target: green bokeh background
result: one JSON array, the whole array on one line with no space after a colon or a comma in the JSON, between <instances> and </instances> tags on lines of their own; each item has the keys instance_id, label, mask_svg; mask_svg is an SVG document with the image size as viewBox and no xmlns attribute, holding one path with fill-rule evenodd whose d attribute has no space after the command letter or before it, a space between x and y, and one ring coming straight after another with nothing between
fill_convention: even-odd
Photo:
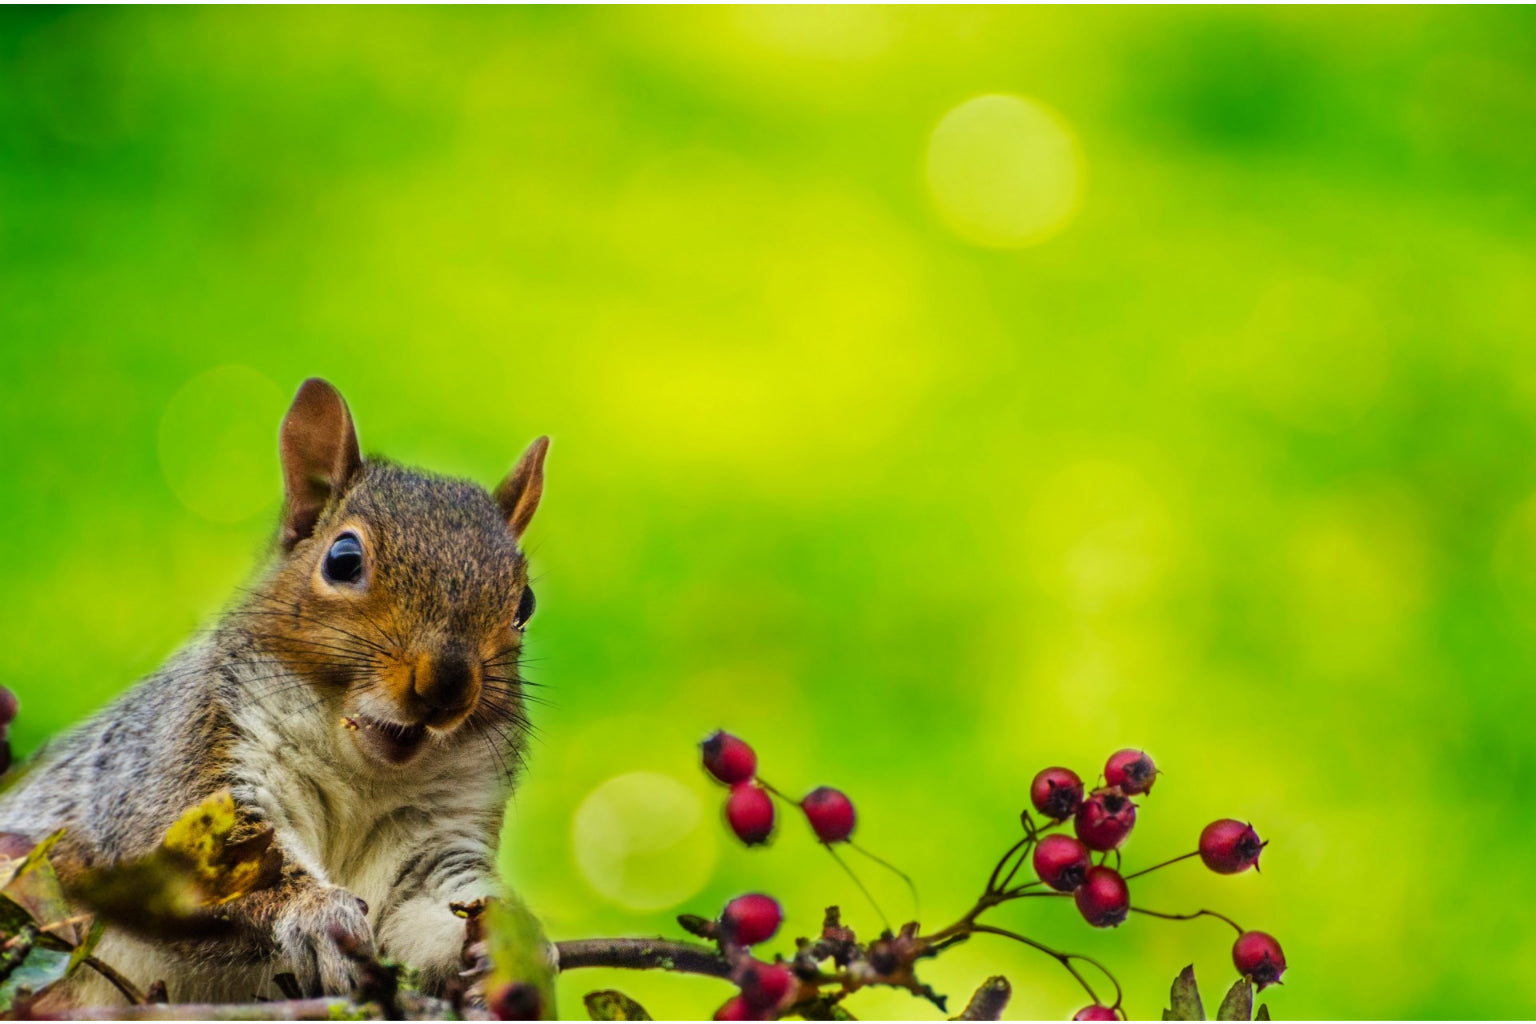
<instances>
[{"instance_id":1,"label":"green bokeh background","mask_svg":"<svg viewBox=\"0 0 1536 1024\"><path fill-rule=\"evenodd\" d=\"M509 823L505 868L556 937L668 931L677 911L712 912L731 893L762 888L786 902L790 934L808 934L832 901L870 931L874 913L794 820L767 851L728 843L692 745L719 724L751 738L771 781L793 790L835 782L858 801L861 838L919 879L924 921L937 926L962 911L1009 840L1034 770L1061 761L1091 776L1113 748L1144 745L1166 770L1127 851L1132 867L1186 850L1211 817L1242 815L1271 840L1262 875L1215 877L1188 863L1137 884L1136 902L1170 911L1214 906L1282 938L1293 969L1269 1000L1276 1017L1534 1016L1530 911L1536 580L1536 191L1536 18L1519 10L7 10L0 14L0 618L0 677L24 702L14 740L29 751L152 669L219 609L262 551L278 503L275 424L300 379L325 374L349 397L366 449L492 484L537 432L554 436L545 504L529 536L541 608L532 630L540 735ZM1036 246L1000 250L966 242L936 212L923 162L936 123L963 101L1001 91L1054 109L1080 152L1081 203L1062 231ZM1005 907L999 921L1108 960L1122 975L1132 1016L1156 1018L1172 975L1191 961L1214 990L1232 978L1224 925L1134 919L1114 933L1092 933L1066 905ZM1015 982L1014 1016L1063 1018L1085 1001L1062 970L1036 953L978 940L924 970L958 1001L994 971ZM708 1015L727 992L710 980L592 973L562 982L567 1015L587 989L618 983L662 1015ZM849 1004L861 1016L934 1016L905 995L869 992ZM912 913L900 883L860 867L894 917Z\"/></svg>"}]
</instances>

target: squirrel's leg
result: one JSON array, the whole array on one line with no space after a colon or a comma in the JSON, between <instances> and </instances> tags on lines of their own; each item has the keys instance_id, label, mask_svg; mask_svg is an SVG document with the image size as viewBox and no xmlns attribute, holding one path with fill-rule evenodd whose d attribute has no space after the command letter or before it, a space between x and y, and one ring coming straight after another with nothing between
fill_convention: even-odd
<instances>
[{"instance_id":1,"label":"squirrel's leg","mask_svg":"<svg viewBox=\"0 0 1536 1024\"><path fill-rule=\"evenodd\" d=\"M355 956L373 955L373 936L367 920L367 904L347 890L330 884L298 864L286 864L282 878L275 886L247 894L219 909L248 937L272 951L275 971L291 971L307 996L349 994L356 980Z\"/></svg>"},{"instance_id":2,"label":"squirrel's leg","mask_svg":"<svg viewBox=\"0 0 1536 1024\"><path fill-rule=\"evenodd\" d=\"M502 887L494 870L495 850L478 843L418 848L400 860L390 891L374 922L379 951L418 970L422 989L436 995L463 970L462 955L466 934L466 922L451 911L450 904L501 895Z\"/></svg>"}]
</instances>

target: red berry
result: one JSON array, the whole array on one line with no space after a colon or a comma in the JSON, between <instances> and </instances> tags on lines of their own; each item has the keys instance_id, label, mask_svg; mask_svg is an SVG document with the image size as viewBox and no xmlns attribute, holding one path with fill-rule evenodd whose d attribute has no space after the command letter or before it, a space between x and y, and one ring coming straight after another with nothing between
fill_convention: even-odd
<instances>
[{"instance_id":1,"label":"red berry","mask_svg":"<svg viewBox=\"0 0 1536 1024\"><path fill-rule=\"evenodd\" d=\"M1120 1019L1114 1010L1100 1004L1093 1004L1078 1011L1071 1020L1078 1021L1116 1021Z\"/></svg>"},{"instance_id":2,"label":"red berry","mask_svg":"<svg viewBox=\"0 0 1536 1024\"><path fill-rule=\"evenodd\" d=\"M777 1008L795 985L795 979L791 970L783 964L770 964L750 959L738 972L738 983L741 988L741 994L750 1009L761 1011Z\"/></svg>"},{"instance_id":3,"label":"red berry","mask_svg":"<svg viewBox=\"0 0 1536 1024\"><path fill-rule=\"evenodd\" d=\"M1090 866L1090 851L1082 842L1062 834L1054 834L1044 837L1034 851L1032 864L1037 875L1047 886L1057 891L1070 892L1082 883Z\"/></svg>"},{"instance_id":4,"label":"red berry","mask_svg":"<svg viewBox=\"0 0 1536 1024\"><path fill-rule=\"evenodd\" d=\"M16 697L11 691L3 686L0 686L0 728L7 726L13 722L16 717L19 705Z\"/></svg>"},{"instance_id":5,"label":"red berry","mask_svg":"<svg viewBox=\"0 0 1536 1024\"><path fill-rule=\"evenodd\" d=\"M728 939L744 947L768 940L776 933L782 921L782 911L778 902L771 897L761 894L747 894L731 900L726 906L721 916L721 925Z\"/></svg>"},{"instance_id":6,"label":"red berry","mask_svg":"<svg viewBox=\"0 0 1536 1024\"><path fill-rule=\"evenodd\" d=\"M765 843L772 831L774 823L774 810L771 798L763 789L752 782L746 781L732 786L726 805L726 814L729 825L738 838L749 846Z\"/></svg>"},{"instance_id":7,"label":"red berry","mask_svg":"<svg viewBox=\"0 0 1536 1024\"><path fill-rule=\"evenodd\" d=\"M1119 847L1134 827L1136 816L1136 806L1116 788L1105 788L1094 791L1079 807L1074 822L1074 829L1079 839L1091 849L1099 851L1109 851Z\"/></svg>"},{"instance_id":8,"label":"red berry","mask_svg":"<svg viewBox=\"0 0 1536 1024\"><path fill-rule=\"evenodd\" d=\"M737 995L732 997L716 1011L712 1020L719 1021L746 1021L759 1019L757 1014L753 1012L742 995Z\"/></svg>"},{"instance_id":9,"label":"red berry","mask_svg":"<svg viewBox=\"0 0 1536 1024\"><path fill-rule=\"evenodd\" d=\"M752 778L755 774L757 759L754 751L744 740L722 731L717 731L701 743L703 764L707 771L721 782L732 785Z\"/></svg>"},{"instance_id":10,"label":"red berry","mask_svg":"<svg viewBox=\"0 0 1536 1024\"><path fill-rule=\"evenodd\" d=\"M1125 881L1117 871L1104 866L1094 866L1088 870L1083 884L1075 890L1074 896L1077 907L1087 922L1096 927L1116 927L1124 921L1129 911L1129 892Z\"/></svg>"},{"instance_id":11,"label":"red berry","mask_svg":"<svg viewBox=\"0 0 1536 1024\"><path fill-rule=\"evenodd\" d=\"M1233 962L1239 973L1250 978L1259 990L1278 982L1286 967L1286 961L1278 941L1268 934L1260 931L1249 931L1240 935L1233 947Z\"/></svg>"},{"instance_id":12,"label":"red berry","mask_svg":"<svg viewBox=\"0 0 1536 1024\"><path fill-rule=\"evenodd\" d=\"M486 1005L494 1019L501 1020L531 1021L544 1019L542 1010L543 1000L539 991L535 986L524 983L507 983L492 993Z\"/></svg>"},{"instance_id":13,"label":"red berry","mask_svg":"<svg viewBox=\"0 0 1536 1024\"><path fill-rule=\"evenodd\" d=\"M1256 866L1264 844L1250 825L1233 819L1221 819L1206 826L1200 835L1199 848L1201 859L1210 870L1223 874L1235 874Z\"/></svg>"},{"instance_id":14,"label":"red berry","mask_svg":"<svg viewBox=\"0 0 1536 1024\"><path fill-rule=\"evenodd\" d=\"M1065 820L1075 812L1082 800L1084 791L1082 782L1077 774L1068 769L1060 767L1051 767L1040 771L1034 778L1031 785L1031 802L1038 812L1054 820Z\"/></svg>"},{"instance_id":15,"label":"red berry","mask_svg":"<svg viewBox=\"0 0 1536 1024\"><path fill-rule=\"evenodd\" d=\"M1123 749L1110 757L1105 768L1105 778L1107 786L1120 788L1126 795L1137 795L1149 792L1158 772L1152 760L1141 750Z\"/></svg>"},{"instance_id":16,"label":"red berry","mask_svg":"<svg viewBox=\"0 0 1536 1024\"><path fill-rule=\"evenodd\" d=\"M814 790L803 799L800 805L819 840L825 844L846 841L854 830L856 819L854 807L848 797L837 789L823 786Z\"/></svg>"}]
</instances>

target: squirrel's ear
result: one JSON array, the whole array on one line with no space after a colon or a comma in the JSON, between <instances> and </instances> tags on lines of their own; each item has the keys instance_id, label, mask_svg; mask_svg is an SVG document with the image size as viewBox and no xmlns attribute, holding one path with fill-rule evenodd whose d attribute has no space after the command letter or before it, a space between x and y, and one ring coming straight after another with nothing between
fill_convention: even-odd
<instances>
[{"instance_id":1,"label":"squirrel's ear","mask_svg":"<svg viewBox=\"0 0 1536 1024\"><path fill-rule=\"evenodd\" d=\"M285 551L309 536L326 505L338 494L363 462L350 412L340 393L324 379L310 378L302 384L281 426L280 449L285 485L283 544Z\"/></svg>"},{"instance_id":2,"label":"squirrel's ear","mask_svg":"<svg viewBox=\"0 0 1536 1024\"><path fill-rule=\"evenodd\" d=\"M494 497L507 521L514 538L521 538L537 508L542 494L544 479L543 471L545 458L550 442L546 435L533 441L513 469L495 490Z\"/></svg>"}]
</instances>

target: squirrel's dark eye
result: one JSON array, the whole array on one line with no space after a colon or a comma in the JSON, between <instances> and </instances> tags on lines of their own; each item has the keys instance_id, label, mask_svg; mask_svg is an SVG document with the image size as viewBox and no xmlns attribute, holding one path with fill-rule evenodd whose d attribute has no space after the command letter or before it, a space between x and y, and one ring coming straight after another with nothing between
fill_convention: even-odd
<instances>
[{"instance_id":1,"label":"squirrel's dark eye","mask_svg":"<svg viewBox=\"0 0 1536 1024\"><path fill-rule=\"evenodd\" d=\"M514 621L514 627L520 629L531 619L536 607L536 600L531 587L525 586L520 599Z\"/></svg>"},{"instance_id":2,"label":"squirrel's dark eye","mask_svg":"<svg viewBox=\"0 0 1536 1024\"><path fill-rule=\"evenodd\" d=\"M323 574L328 581L334 583L358 583L363 577L364 557L362 546L357 536L351 533L344 533L334 541L325 557L323 565Z\"/></svg>"}]
</instances>

